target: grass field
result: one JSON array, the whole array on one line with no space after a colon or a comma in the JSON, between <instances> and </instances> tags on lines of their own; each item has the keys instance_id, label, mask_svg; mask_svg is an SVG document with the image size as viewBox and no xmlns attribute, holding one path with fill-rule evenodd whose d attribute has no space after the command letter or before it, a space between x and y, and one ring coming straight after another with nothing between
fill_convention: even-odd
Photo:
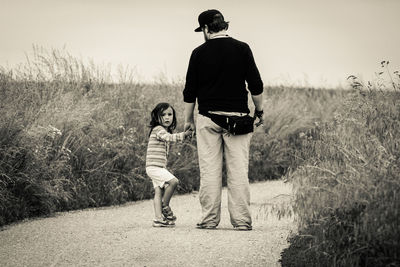
<instances>
[{"instance_id":1,"label":"grass field","mask_svg":"<svg viewBox=\"0 0 400 267\"><path fill-rule=\"evenodd\" d=\"M323 90L291 87L265 88L265 126L254 133L251 145L249 177L251 181L281 178L283 174L293 183L295 190L293 208L299 223L299 233L292 237L290 247L282 253L282 266L372 266L397 264L399 260L399 155L399 111L398 73L390 73L387 63L382 65L390 76L389 84L381 80L365 85L352 76L353 90ZM182 84L159 82L144 84L136 82L129 70L120 69L118 81L113 81L108 69L85 63L64 52L37 50L28 62L15 69L0 68L1 119L0 125L0 225L34 216L47 215L60 211L117 204L152 197L152 184L143 171L151 109L159 102L169 102L177 110L179 132L183 126ZM199 189L199 178L195 140L173 146L169 158L169 168L181 181L179 192L183 193Z\"/></svg>"}]
</instances>

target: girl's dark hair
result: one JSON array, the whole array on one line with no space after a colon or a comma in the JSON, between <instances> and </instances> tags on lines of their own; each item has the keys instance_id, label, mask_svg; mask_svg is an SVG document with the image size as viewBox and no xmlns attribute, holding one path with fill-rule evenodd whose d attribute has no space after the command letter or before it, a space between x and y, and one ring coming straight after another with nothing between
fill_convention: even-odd
<instances>
[{"instance_id":1,"label":"girl's dark hair","mask_svg":"<svg viewBox=\"0 0 400 267\"><path fill-rule=\"evenodd\" d=\"M210 33L214 33L218 32L222 30L227 30L229 26L229 22L224 21L223 17L219 14L215 14L213 18L213 22L212 22L206 25L208 25L208 30Z\"/></svg>"},{"instance_id":2,"label":"girl's dark hair","mask_svg":"<svg viewBox=\"0 0 400 267\"><path fill-rule=\"evenodd\" d=\"M160 103L156 105L156 107L152 110L151 115L151 120L149 126L150 127L150 131L149 135L150 135L153 128L159 125L161 125L161 118L162 112L169 108L171 108L173 112L173 120L171 124L168 128L167 130L170 134L176 127L177 122L176 119L176 114L174 108L168 103Z\"/></svg>"}]
</instances>

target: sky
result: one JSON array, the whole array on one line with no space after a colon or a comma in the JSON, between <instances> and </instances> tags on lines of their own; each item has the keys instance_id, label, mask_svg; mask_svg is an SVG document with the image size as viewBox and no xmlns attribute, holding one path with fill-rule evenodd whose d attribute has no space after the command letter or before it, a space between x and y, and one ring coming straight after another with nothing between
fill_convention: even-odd
<instances>
[{"instance_id":1,"label":"sky","mask_svg":"<svg viewBox=\"0 0 400 267\"><path fill-rule=\"evenodd\" d=\"M203 11L209 9L219 9L230 24L228 34L232 37L245 42L250 45L265 85L288 85L322 87L347 86L346 79L349 75L355 75L365 80L373 80L376 72L380 71L380 61L389 60L391 71L400 70L400 34L398 34L400 23L400 0L249 0L245 1L231 0L204 0L200 1L184 0L23 0L0 0L0 66L9 68L26 61L26 54L31 54L33 45L49 49L64 49L77 58L93 61L97 64L109 64L113 70L120 65L134 69L137 80L150 81L163 77L171 81L184 81L191 51L204 42L202 33L195 33L194 29L198 26L197 16Z\"/></svg>"}]
</instances>

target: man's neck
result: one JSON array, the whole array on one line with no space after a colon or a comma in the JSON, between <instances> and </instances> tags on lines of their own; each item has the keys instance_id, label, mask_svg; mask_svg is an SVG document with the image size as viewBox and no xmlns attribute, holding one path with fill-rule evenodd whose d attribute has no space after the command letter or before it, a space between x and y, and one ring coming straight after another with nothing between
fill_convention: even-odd
<instances>
[{"instance_id":1,"label":"man's neck","mask_svg":"<svg viewBox=\"0 0 400 267\"><path fill-rule=\"evenodd\" d=\"M224 30L220 31L216 33L210 33L209 38L210 39L220 38L224 38L229 37L229 36L226 31L227 30Z\"/></svg>"}]
</instances>

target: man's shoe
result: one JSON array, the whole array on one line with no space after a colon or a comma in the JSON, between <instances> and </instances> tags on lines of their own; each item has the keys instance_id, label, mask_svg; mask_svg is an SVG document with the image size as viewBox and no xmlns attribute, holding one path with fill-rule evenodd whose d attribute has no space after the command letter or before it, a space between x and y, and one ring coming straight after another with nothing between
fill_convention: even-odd
<instances>
[{"instance_id":1,"label":"man's shoe","mask_svg":"<svg viewBox=\"0 0 400 267\"><path fill-rule=\"evenodd\" d=\"M207 225L201 224L198 223L196 226L196 228L201 229L208 229L212 230L216 229L216 226Z\"/></svg>"},{"instance_id":2,"label":"man's shoe","mask_svg":"<svg viewBox=\"0 0 400 267\"><path fill-rule=\"evenodd\" d=\"M238 231L250 231L252 230L252 226L240 225L239 226L235 226L234 229Z\"/></svg>"}]
</instances>

